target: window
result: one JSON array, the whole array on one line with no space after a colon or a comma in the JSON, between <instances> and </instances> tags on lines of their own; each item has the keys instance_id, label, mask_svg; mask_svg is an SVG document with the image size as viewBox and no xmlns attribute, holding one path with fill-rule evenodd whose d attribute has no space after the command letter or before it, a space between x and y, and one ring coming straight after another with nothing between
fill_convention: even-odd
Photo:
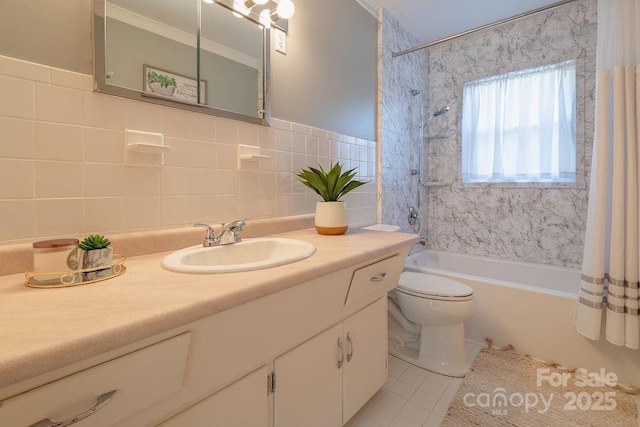
<instances>
[{"instance_id":1,"label":"window","mask_svg":"<svg viewBox=\"0 0 640 427\"><path fill-rule=\"evenodd\" d=\"M514 72L465 83L463 91L462 144L462 175L464 183L489 182L575 182L576 172L576 148L575 125L576 81L575 60L561 63Z\"/></svg>"}]
</instances>

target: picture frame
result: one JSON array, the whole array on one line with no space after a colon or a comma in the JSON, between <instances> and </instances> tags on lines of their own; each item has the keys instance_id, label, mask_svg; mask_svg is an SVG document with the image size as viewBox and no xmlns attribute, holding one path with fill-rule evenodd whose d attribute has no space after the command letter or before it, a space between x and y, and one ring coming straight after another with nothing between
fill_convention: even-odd
<instances>
[{"instance_id":1,"label":"picture frame","mask_svg":"<svg viewBox=\"0 0 640 427\"><path fill-rule=\"evenodd\" d=\"M197 79L146 64L143 64L143 96L157 97L187 103L198 104ZM207 94L207 80L200 80L200 100L199 104L207 104L206 94Z\"/></svg>"}]
</instances>

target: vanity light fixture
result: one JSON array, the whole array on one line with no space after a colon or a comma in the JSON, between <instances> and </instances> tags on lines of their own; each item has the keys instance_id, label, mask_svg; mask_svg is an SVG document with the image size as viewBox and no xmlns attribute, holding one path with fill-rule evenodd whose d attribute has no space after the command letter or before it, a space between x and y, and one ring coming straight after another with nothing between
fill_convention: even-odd
<instances>
[{"instance_id":1,"label":"vanity light fixture","mask_svg":"<svg viewBox=\"0 0 640 427\"><path fill-rule=\"evenodd\" d=\"M276 21L282 19L289 19L293 16L295 12L295 8L294 4L292 0L280 0L277 7L273 13L271 13L271 20Z\"/></svg>"},{"instance_id":2,"label":"vanity light fixture","mask_svg":"<svg viewBox=\"0 0 640 427\"><path fill-rule=\"evenodd\" d=\"M269 9L265 9L260 12L259 19L260 23L266 28L271 28L271 22L270 11Z\"/></svg>"},{"instance_id":3,"label":"vanity light fixture","mask_svg":"<svg viewBox=\"0 0 640 427\"><path fill-rule=\"evenodd\" d=\"M238 18L242 18L244 16L248 15L251 9L247 7L243 4L236 0L234 0L233 3L233 15Z\"/></svg>"},{"instance_id":4,"label":"vanity light fixture","mask_svg":"<svg viewBox=\"0 0 640 427\"><path fill-rule=\"evenodd\" d=\"M250 10L253 6L258 5L262 5L266 4L269 0L245 0L244 3L245 7L249 8Z\"/></svg>"},{"instance_id":5,"label":"vanity light fixture","mask_svg":"<svg viewBox=\"0 0 640 427\"><path fill-rule=\"evenodd\" d=\"M287 20L293 16L295 11L295 6L292 0L201 0L207 3L217 3L227 8L238 18L246 17L255 22L267 28L277 27L286 33L288 29L288 24Z\"/></svg>"}]
</instances>

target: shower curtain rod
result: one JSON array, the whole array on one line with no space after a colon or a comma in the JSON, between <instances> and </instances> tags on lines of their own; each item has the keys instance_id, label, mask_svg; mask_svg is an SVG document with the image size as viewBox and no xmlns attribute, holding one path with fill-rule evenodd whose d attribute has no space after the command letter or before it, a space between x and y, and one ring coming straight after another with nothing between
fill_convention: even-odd
<instances>
[{"instance_id":1,"label":"shower curtain rod","mask_svg":"<svg viewBox=\"0 0 640 427\"><path fill-rule=\"evenodd\" d=\"M545 6L507 18L487 24L446 37L401 51L392 53L392 57L397 57L419 50L464 36L513 21L555 8L574 2L579 0L563 0L558 2Z\"/></svg>"}]
</instances>

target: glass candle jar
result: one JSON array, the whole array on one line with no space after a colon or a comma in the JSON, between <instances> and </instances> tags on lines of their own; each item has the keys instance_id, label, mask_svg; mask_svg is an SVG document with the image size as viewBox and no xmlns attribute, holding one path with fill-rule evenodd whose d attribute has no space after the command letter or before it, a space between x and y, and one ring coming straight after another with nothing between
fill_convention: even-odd
<instances>
[{"instance_id":1,"label":"glass candle jar","mask_svg":"<svg viewBox=\"0 0 640 427\"><path fill-rule=\"evenodd\" d=\"M33 252L34 274L34 280L41 282L59 282L63 273L75 269L69 262L69 258L79 242L78 239L67 238L65 239L57 239L35 242L33 244ZM41 274L43 273L52 273L50 274Z\"/></svg>"}]
</instances>

